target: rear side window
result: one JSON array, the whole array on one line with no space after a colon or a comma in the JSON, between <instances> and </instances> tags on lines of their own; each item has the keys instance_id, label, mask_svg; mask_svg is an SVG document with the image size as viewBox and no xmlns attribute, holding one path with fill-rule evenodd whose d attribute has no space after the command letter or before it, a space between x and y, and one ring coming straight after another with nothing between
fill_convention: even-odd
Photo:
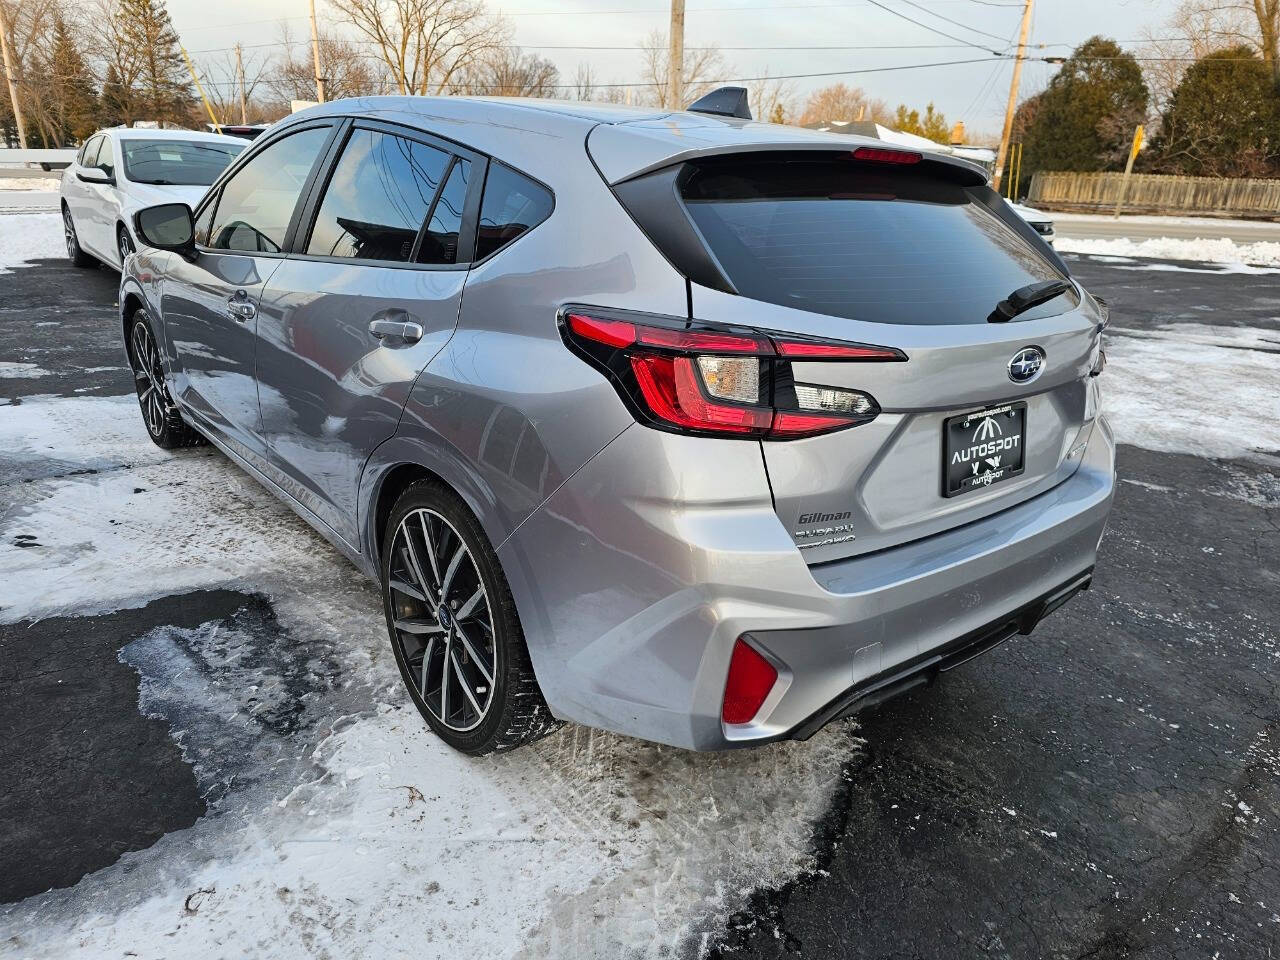
<instances>
[{"instance_id":1,"label":"rear side window","mask_svg":"<svg viewBox=\"0 0 1280 960\"><path fill-rule=\"evenodd\" d=\"M1024 285L1060 277L1059 273L1015 232L971 198L963 186L940 180L915 168L881 169L842 158L707 162L693 167L682 188L684 203L704 239L740 293L751 298L829 315L874 322L914 325L984 323L996 304ZM1021 315L1023 320L1062 312L1075 294L1066 294Z\"/></svg>"},{"instance_id":2,"label":"rear side window","mask_svg":"<svg viewBox=\"0 0 1280 960\"><path fill-rule=\"evenodd\" d=\"M297 201L321 150L330 134L328 126L309 129L283 137L249 159L222 188L209 240L211 248L239 251L276 253L281 250Z\"/></svg>"},{"instance_id":3,"label":"rear side window","mask_svg":"<svg viewBox=\"0 0 1280 960\"><path fill-rule=\"evenodd\" d=\"M546 219L552 211L554 204L552 196L546 188L500 163L491 162L487 174L477 233L476 259L480 260L499 250Z\"/></svg>"},{"instance_id":4,"label":"rear side window","mask_svg":"<svg viewBox=\"0 0 1280 960\"><path fill-rule=\"evenodd\" d=\"M328 184L306 251L310 255L392 262L409 262L419 233L449 165L450 154L415 141L376 131L357 129L352 132Z\"/></svg>"}]
</instances>

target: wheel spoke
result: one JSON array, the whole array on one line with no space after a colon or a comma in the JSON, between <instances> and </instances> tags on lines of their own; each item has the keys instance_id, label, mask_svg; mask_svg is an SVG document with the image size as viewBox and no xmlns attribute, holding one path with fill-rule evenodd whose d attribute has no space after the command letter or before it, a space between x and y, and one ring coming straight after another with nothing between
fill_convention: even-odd
<instances>
[{"instance_id":1,"label":"wheel spoke","mask_svg":"<svg viewBox=\"0 0 1280 960\"><path fill-rule=\"evenodd\" d=\"M482 716L483 712L473 693L460 665L457 661L456 654L451 657L450 661L460 686L464 694L471 704L478 716Z\"/></svg>"},{"instance_id":2,"label":"wheel spoke","mask_svg":"<svg viewBox=\"0 0 1280 960\"><path fill-rule=\"evenodd\" d=\"M460 624L455 624L454 630L470 657L482 674L489 685L493 685L493 675L486 663L470 640Z\"/></svg>"},{"instance_id":3,"label":"wheel spoke","mask_svg":"<svg viewBox=\"0 0 1280 960\"><path fill-rule=\"evenodd\" d=\"M428 602L426 597L419 588L404 581L397 579L389 579L389 588L418 600L424 603Z\"/></svg>"},{"instance_id":4,"label":"wheel spoke","mask_svg":"<svg viewBox=\"0 0 1280 960\"><path fill-rule=\"evenodd\" d=\"M440 634L444 632L444 628L439 625L434 619L412 618L395 619L394 625L396 629L409 634L418 635Z\"/></svg>"},{"instance_id":5,"label":"wheel spoke","mask_svg":"<svg viewBox=\"0 0 1280 960\"><path fill-rule=\"evenodd\" d=\"M431 569L437 586L441 584L441 577L438 564L437 554L425 514L420 512L418 516Z\"/></svg>"},{"instance_id":6,"label":"wheel spoke","mask_svg":"<svg viewBox=\"0 0 1280 960\"><path fill-rule=\"evenodd\" d=\"M440 717L444 723L448 724L448 681L450 671L446 668L452 653L452 639L453 635L452 630L446 634L444 655L445 665L442 669L441 680L441 693L440 698L441 710Z\"/></svg>"},{"instance_id":7,"label":"wheel spoke","mask_svg":"<svg viewBox=\"0 0 1280 960\"><path fill-rule=\"evenodd\" d=\"M462 559L467 553L465 545L459 539L459 545L457 550L451 559L441 584L441 596L442 600L447 598L451 584Z\"/></svg>"},{"instance_id":8,"label":"wheel spoke","mask_svg":"<svg viewBox=\"0 0 1280 960\"><path fill-rule=\"evenodd\" d=\"M428 669L430 658L434 648L435 640L433 636L428 642L424 650L421 666L421 670L419 684L419 692L421 697L425 700L428 674Z\"/></svg>"},{"instance_id":9,"label":"wheel spoke","mask_svg":"<svg viewBox=\"0 0 1280 960\"><path fill-rule=\"evenodd\" d=\"M472 596L466 600L454 615L457 620L462 620L470 616L476 607L485 597L483 585L480 585Z\"/></svg>"},{"instance_id":10,"label":"wheel spoke","mask_svg":"<svg viewBox=\"0 0 1280 960\"><path fill-rule=\"evenodd\" d=\"M413 545L412 535L406 521L400 526L405 540L409 562L412 572L423 592L425 601L435 607L438 602L432 595L431 588L423 572Z\"/></svg>"}]
</instances>

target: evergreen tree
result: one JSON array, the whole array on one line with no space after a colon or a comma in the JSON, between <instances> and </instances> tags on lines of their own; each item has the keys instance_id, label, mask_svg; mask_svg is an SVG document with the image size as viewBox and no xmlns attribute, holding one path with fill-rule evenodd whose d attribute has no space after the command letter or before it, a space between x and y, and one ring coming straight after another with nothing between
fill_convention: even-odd
<instances>
[{"instance_id":1,"label":"evergreen tree","mask_svg":"<svg viewBox=\"0 0 1280 960\"><path fill-rule=\"evenodd\" d=\"M1145 121L1150 96L1137 61L1111 40L1096 36L1079 45L1040 95L1029 120L1024 143L1023 168L1027 179L1035 170L1090 171L1123 169L1135 125Z\"/></svg>"},{"instance_id":2,"label":"evergreen tree","mask_svg":"<svg viewBox=\"0 0 1280 960\"><path fill-rule=\"evenodd\" d=\"M943 114L935 110L934 104L929 103L922 118L919 110L911 110L904 104L900 104L897 109L894 125L897 130L926 138L942 144L949 144L951 128Z\"/></svg>"},{"instance_id":3,"label":"evergreen tree","mask_svg":"<svg viewBox=\"0 0 1280 960\"><path fill-rule=\"evenodd\" d=\"M101 91L99 105L101 125L109 127L130 124L133 119L131 107L132 99L131 93L122 81L114 64L110 64L107 68Z\"/></svg>"},{"instance_id":4,"label":"evergreen tree","mask_svg":"<svg viewBox=\"0 0 1280 960\"><path fill-rule=\"evenodd\" d=\"M98 99L91 74L82 52L62 17L58 15L54 21L51 41L47 57L46 70L49 76L46 98L49 108L52 133L60 145L82 140L90 135L97 128L99 117Z\"/></svg>"},{"instance_id":5,"label":"evergreen tree","mask_svg":"<svg viewBox=\"0 0 1280 960\"><path fill-rule=\"evenodd\" d=\"M189 122L194 100L190 78L180 47L179 39L163 0L120 0L116 15L119 19L120 31L138 58L141 67L137 92L139 119L155 120L162 124L183 125Z\"/></svg>"},{"instance_id":6,"label":"evergreen tree","mask_svg":"<svg viewBox=\"0 0 1280 960\"><path fill-rule=\"evenodd\" d=\"M1272 81L1270 69L1248 46L1240 45L1209 54L1190 66L1178 84L1162 117L1160 132L1151 144L1149 166L1160 173L1230 177L1280 176L1280 97Z\"/></svg>"}]
</instances>

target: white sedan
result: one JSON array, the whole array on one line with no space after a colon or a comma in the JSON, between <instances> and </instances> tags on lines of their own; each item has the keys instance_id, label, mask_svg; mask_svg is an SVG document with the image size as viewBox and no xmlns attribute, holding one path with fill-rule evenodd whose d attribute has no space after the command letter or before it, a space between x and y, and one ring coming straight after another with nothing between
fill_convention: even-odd
<instances>
[{"instance_id":1,"label":"white sedan","mask_svg":"<svg viewBox=\"0 0 1280 960\"><path fill-rule=\"evenodd\" d=\"M1010 202L1012 209L1017 213L1049 244L1053 245L1055 237L1054 223L1051 216L1033 208L1017 203Z\"/></svg>"},{"instance_id":2,"label":"white sedan","mask_svg":"<svg viewBox=\"0 0 1280 960\"><path fill-rule=\"evenodd\" d=\"M137 245L131 215L140 208L167 202L185 202L194 208L210 185L248 144L241 138L184 130L114 128L102 131L88 139L62 177L60 192L67 253L76 266L90 266L99 261L118 269Z\"/></svg>"}]
</instances>

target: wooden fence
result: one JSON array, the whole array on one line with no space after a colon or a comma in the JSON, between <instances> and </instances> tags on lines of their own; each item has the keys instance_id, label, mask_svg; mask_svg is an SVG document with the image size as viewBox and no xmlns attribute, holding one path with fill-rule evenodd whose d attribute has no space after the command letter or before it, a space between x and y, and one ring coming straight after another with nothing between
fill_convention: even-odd
<instances>
[{"instance_id":1,"label":"wooden fence","mask_svg":"<svg viewBox=\"0 0 1280 960\"><path fill-rule=\"evenodd\" d=\"M1234 179L1143 174L1135 174L1131 178L1124 207L1126 212L1141 213L1265 217L1280 218L1280 179ZM1027 200L1029 204L1049 209L1112 212L1119 198L1123 174L1117 173L1041 172L1036 173L1032 179Z\"/></svg>"}]
</instances>

